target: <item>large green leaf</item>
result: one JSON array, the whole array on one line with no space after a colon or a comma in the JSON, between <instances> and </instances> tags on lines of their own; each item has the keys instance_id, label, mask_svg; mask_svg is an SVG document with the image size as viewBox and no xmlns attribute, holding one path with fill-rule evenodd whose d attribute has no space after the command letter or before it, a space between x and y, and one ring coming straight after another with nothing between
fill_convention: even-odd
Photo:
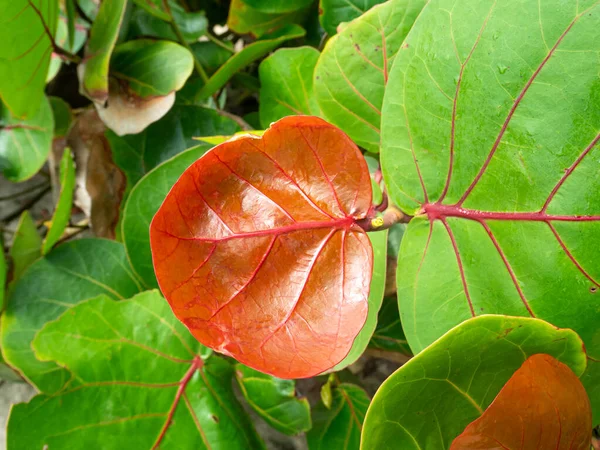
<instances>
[{"instance_id":1,"label":"large green leaf","mask_svg":"<svg viewBox=\"0 0 600 450\"><path fill-rule=\"evenodd\" d=\"M179 154L150 171L133 188L125 205L122 224L122 235L128 257L134 270L148 287L158 287L153 268L149 234L150 222L173 185L186 169L213 146L205 143Z\"/></svg>"},{"instance_id":2,"label":"large green leaf","mask_svg":"<svg viewBox=\"0 0 600 450\"><path fill-rule=\"evenodd\" d=\"M6 106L0 103L0 170L5 177L11 181L16 182L25 180L36 174L46 160L51 147L54 124L52 110L46 97L44 97L35 113L31 114L27 120L16 119Z\"/></svg>"},{"instance_id":3,"label":"large green leaf","mask_svg":"<svg viewBox=\"0 0 600 450\"><path fill-rule=\"evenodd\" d=\"M241 130L239 125L231 119L221 115L215 110L197 106L176 104L162 119L146 128L143 132L135 135L119 136L110 130L105 133L110 145L114 161L125 174L127 178L127 188L123 201L127 198L128 193L139 180L148 172L163 162L189 148L198 145L198 141L192 138L204 136L229 135Z\"/></svg>"},{"instance_id":4,"label":"large green leaf","mask_svg":"<svg viewBox=\"0 0 600 450\"><path fill-rule=\"evenodd\" d=\"M263 36L262 39L250 44L234 55L212 75L203 87L199 91L196 96L197 101L206 99L215 93L225 85L233 75L253 62L261 58L290 39L298 38L304 36L305 30L301 27L297 25L290 25L282 28L272 34Z\"/></svg>"},{"instance_id":5,"label":"large green leaf","mask_svg":"<svg viewBox=\"0 0 600 450\"><path fill-rule=\"evenodd\" d=\"M320 115L320 111L313 93L313 72L320 54L317 50L311 47L300 47L298 48L280 49L264 60L259 67L260 87L260 98L259 105L260 121L263 128L268 128L271 123L289 115Z\"/></svg>"},{"instance_id":6,"label":"large green leaf","mask_svg":"<svg viewBox=\"0 0 600 450\"><path fill-rule=\"evenodd\" d=\"M308 9L293 10L283 13L266 13L251 7L243 0L232 0L230 6L227 22L228 27L237 33L242 34L249 33L257 37L273 32L279 28L294 23L301 23L305 17Z\"/></svg>"},{"instance_id":7,"label":"large green leaf","mask_svg":"<svg viewBox=\"0 0 600 450\"><path fill-rule=\"evenodd\" d=\"M148 292L118 303L103 295L76 306L40 331L32 344L39 358L57 362L71 371L78 385L68 387L55 396L39 395L28 403L14 406L8 423L8 446L12 449L70 448L77 449L102 448L107 450L160 448L165 449L257 449L264 448L249 419L236 399L232 386L233 367L223 359L210 355L209 351L198 343L172 313L166 301L156 292Z\"/></svg>"},{"instance_id":8,"label":"large green leaf","mask_svg":"<svg viewBox=\"0 0 600 450\"><path fill-rule=\"evenodd\" d=\"M350 24L340 33L329 40L315 68L315 92L318 103L326 119L341 128L360 146L372 152L378 152L380 147L380 131L381 109L389 72L397 53L412 25L425 3L425 0L391 0L384 4L376 6Z\"/></svg>"},{"instance_id":9,"label":"large green leaf","mask_svg":"<svg viewBox=\"0 0 600 450\"><path fill-rule=\"evenodd\" d=\"M600 270L596 249L600 246L599 154L596 145L600 137L600 90L597 55L599 51L600 5L597 1L564 2L557 0L518 3L518 14L514 2L434 0L425 7L391 71L383 109L382 162L384 175L392 200L408 213L418 215L409 225L401 247L398 270L398 292L402 322L410 345L416 353L464 319L483 313L535 316L576 331L581 336L592 359L600 359L599 296ZM600 395L592 399L597 423L600 419Z\"/></svg>"},{"instance_id":10,"label":"large green leaf","mask_svg":"<svg viewBox=\"0 0 600 450\"><path fill-rule=\"evenodd\" d=\"M182 35L187 42L196 42L200 37L206 33L208 26L208 21L203 11L188 13L177 3L169 0L171 17L167 11L164 13L169 17L161 19L154 14L149 12L144 8L138 8L132 13L129 31L129 36L149 36L176 41L179 41L172 27L171 22L175 22L180 30Z\"/></svg>"},{"instance_id":11,"label":"large green leaf","mask_svg":"<svg viewBox=\"0 0 600 450\"><path fill-rule=\"evenodd\" d=\"M319 403L313 410L313 427L307 434L307 439L309 450L354 450L359 448L362 427L365 415L371 399L362 388L352 384L342 383L332 390L332 400L330 408L326 407L323 403Z\"/></svg>"},{"instance_id":12,"label":"large green leaf","mask_svg":"<svg viewBox=\"0 0 600 450\"><path fill-rule=\"evenodd\" d=\"M378 4L385 2L387 0L320 0L319 6L320 14L320 20L323 27L328 34L332 36L337 33L337 27L343 22L349 22L365 13L370 8Z\"/></svg>"},{"instance_id":13,"label":"large green leaf","mask_svg":"<svg viewBox=\"0 0 600 450\"><path fill-rule=\"evenodd\" d=\"M118 36L119 30L127 4L127 0L102 1L97 15L90 30L90 37L86 46L84 62L79 67L81 74L81 83L80 88L82 92L96 103L103 104L108 100L108 83L109 61Z\"/></svg>"},{"instance_id":14,"label":"large green leaf","mask_svg":"<svg viewBox=\"0 0 600 450\"><path fill-rule=\"evenodd\" d=\"M272 427L285 434L292 435L308 431L312 425L311 421L310 406L306 398L296 398L295 381L277 378L263 373L238 363L236 367L236 378L244 397L253 410Z\"/></svg>"},{"instance_id":15,"label":"large green leaf","mask_svg":"<svg viewBox=\"0 0 600 450\"><path fill-rule=\"evenodd\" d=\"M59 8L57 0L12 0L1 2L0 7L0 96L16 118L32 118L37 112L43 100L45 82L51 55L53 51L52 42L57 26Z\"/></svg>"},{"instance_id":16,"label":"large green leaf","mask_svg":"<svg viewBox=\"0 0 600 450\"><path fill-rule=\"evenodd\" d=\"M565 329L559 329L539 319L489 315L471 319L453 329L399 369L382 384L372 402L365 420L361 448L366 449L400 448L405 449L448 449L454 438L460 434L469 423L478 418L494 399L504 385L529 356L540 353L546 353L566 364L580 377L586 366L586 357L582 342L575 332Z\"/></svg>"},{"instance_id":17,"label":"large green leaf","mask_svg":"<svg viewBox=\"0 0 600 450\"><path fill-rule=\"evenodd\" d=\"M99 239L82 239L63 244L31 265L15 286L1 321L2 351L7 362L16 368L41 391L50 393L58 391L72 377L68 371L52 362L44 362L37 360L31 347L31 343L37 331L74 305L85 299L104 294L113 299L123 299L131 296L141 289L128 264L123 246L117 242Z\"/></svg>"},{"instance_id":18,"label":"large green leaf","mask_svg":"<svg viewBox=\"0 0 600 450\"><path fill-rule=\"evenodd\" d=\"M60 164L60 184L61 188L58 201L54 213L50 227L43 242L42 249L42 254L47 254L59 240L66 228L69 222L73 200L73 196L75 188L75 168L70 148L66 147L63 153Z\"/></svg>"},{"instance_id":19,"label":"large green leaf","mask_svg":"<svg viewBox=\"0 0 600 450\"><path fill-rule=\"evenodd\" d=\"M28 267L41 256L42 239L28 211L24 211L20 217L15 232L12 245L9 254L12 260L11 290L19 279L22 277Z\"/></svg>"}]
</instances>

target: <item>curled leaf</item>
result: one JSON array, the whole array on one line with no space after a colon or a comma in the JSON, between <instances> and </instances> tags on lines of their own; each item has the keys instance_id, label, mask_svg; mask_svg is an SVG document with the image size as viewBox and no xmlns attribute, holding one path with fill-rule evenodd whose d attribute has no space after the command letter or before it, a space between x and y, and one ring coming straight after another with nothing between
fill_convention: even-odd
<instances>
[{"instance_id":1,"label":"curled leaf","mask_svg":"<svg viewBox=\"0 0 600 450\"><path fill-rule=\"evenodd\" d=\"M504 449L577 449L586 450L590 448L592 428L590 401L582 384L568 366L546 354L537 354L528 358L521 367L517 370L482 416L470 424L453 442L449 450Z\"/></svg>"},{"instance_id":2,"label":"curled leaf","mask_svg":"<svg viewBox=\"0 0 600 450\"><path fill-rule=\"evenodd\" d=\"M154 266L159 284L176 315L200 342L249 366L282 378L310 377L331 368L346 356L365 321L373 259L371 243L357 221L365 217L371 205L371 187L367 165L359 150L343 132L316 117L292 116L275 123L261 138L242 136L215 147L186 170L171 190L151 223L150 234Z\"/></svg>"}]
</instances>

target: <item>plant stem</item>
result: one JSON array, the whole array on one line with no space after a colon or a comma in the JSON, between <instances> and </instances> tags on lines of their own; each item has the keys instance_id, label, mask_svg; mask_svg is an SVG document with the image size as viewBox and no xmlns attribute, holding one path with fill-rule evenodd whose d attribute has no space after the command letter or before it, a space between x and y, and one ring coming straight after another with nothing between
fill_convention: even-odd
<instances>
[{"instance_id":1,"label":"plant stem","mask_svg":"<svg viewBox=\"0 0 600 450\"><path fill-rule=\"evenodd\" d=\"M377 210L374 206L365 218L356 222L365 232L378 231L382 231L388 229L398 223L408 223L412 218L412 216L405 215L399 208L391 204L383 213L381 217L376 217Z\"/></svg>"},{"instance_id":2,"label":"plant stem","mask_svg":"<svg viewBox=\"0 0 600 450\"><path fill-rule=\"evenodd\" d=\"M48 185L48 183L43 183L25 189L21 191L8 195L0 197L0 201L3 201L13 199L22 195L28 194L41 188L49 186Z\"/></svg>"},{"instance_id":3,"label":"plant stem","mask_svg":"<svg viewBox=\"0 0 600 450\"><path fill-rule=\"evenodd\" d=\"M232 54L235 53L234 49L230 47L225 44L215 36L214 36L208 31L207 30L206 36L210 41L223 48L232 53Z\"/></svg>"}]
</instances>

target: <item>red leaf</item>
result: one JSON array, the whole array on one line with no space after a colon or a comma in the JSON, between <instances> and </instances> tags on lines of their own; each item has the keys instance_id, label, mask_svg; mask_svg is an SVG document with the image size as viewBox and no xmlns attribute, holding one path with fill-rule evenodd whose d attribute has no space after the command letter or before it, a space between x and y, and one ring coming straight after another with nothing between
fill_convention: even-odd
<instances>
[{"instance_id":1,"label":"red leaf","mask_svg":"<svg viewBox=\"0 0 600 450\"><path fill-rule=\"evenodd\" d=\"M480 418L472 422L453 442L450 450L501 449L520 450L574 449L589 450L591 443L592 424L590 403L584 387L569 367L550 356L545 354L537 354L528 358L502 389L496 398Z\"/></svg>"},{"instance_id":2,"label":"red leaf","mask_svg":"<svg viewBox=\"0 0 600 450\"><path fill-rule=\"evenodd\" d=\"M159 284L176 315L200 342L253 368L284 378L311 377L333 367L346 356L365 321L373 258L370 240L356 221L365 217L371 206L371 187L367 165L356 145L340 130L316 117L286 117L273 125L261 138L246 136L216 146L187 169L171 190L152 222L150 232L154 266Z\"/></svg>"}]
</instances>

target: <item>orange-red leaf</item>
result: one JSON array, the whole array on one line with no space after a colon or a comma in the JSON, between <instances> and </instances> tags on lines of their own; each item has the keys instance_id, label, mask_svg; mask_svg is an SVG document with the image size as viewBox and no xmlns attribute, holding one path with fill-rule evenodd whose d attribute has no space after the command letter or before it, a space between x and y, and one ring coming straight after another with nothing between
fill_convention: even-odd
<instances>
[{"instance_id":1,"label":"orange-red leaf","mask_svg":"<svg viewBox=\"0 0 600 450\"><path fill-rule=\"evenodd\" d=\"M273 125L262 138L244 136L215 147L187 169L171 190L152 222L150 232L154 266L159 284L174 312L200 342L256 369L284 378L296 378L314 376L332 367L345 357L366 319L373 255L368 237L355 221L365 217L371 206L371 188L367 165L356 145L340 130L315 117L286 117Z\"/></svg>"},{"instance_id":2,"label":"orange-red leaf","mask_svg":"<svg viewBox=\"0 0 600 450\"><path fill-rule=\"evenodd\" d=\"M568 366L545 354L537 354L528 358L507 383L481 417L468 425L464 432L453 441L451 450L490 450L499 449L522 450L546 450L550 449L563 450L589 450L591 443L592 424L591 419L591 407L586 391L577 377Z\"/></svg>"}]
</instances>

